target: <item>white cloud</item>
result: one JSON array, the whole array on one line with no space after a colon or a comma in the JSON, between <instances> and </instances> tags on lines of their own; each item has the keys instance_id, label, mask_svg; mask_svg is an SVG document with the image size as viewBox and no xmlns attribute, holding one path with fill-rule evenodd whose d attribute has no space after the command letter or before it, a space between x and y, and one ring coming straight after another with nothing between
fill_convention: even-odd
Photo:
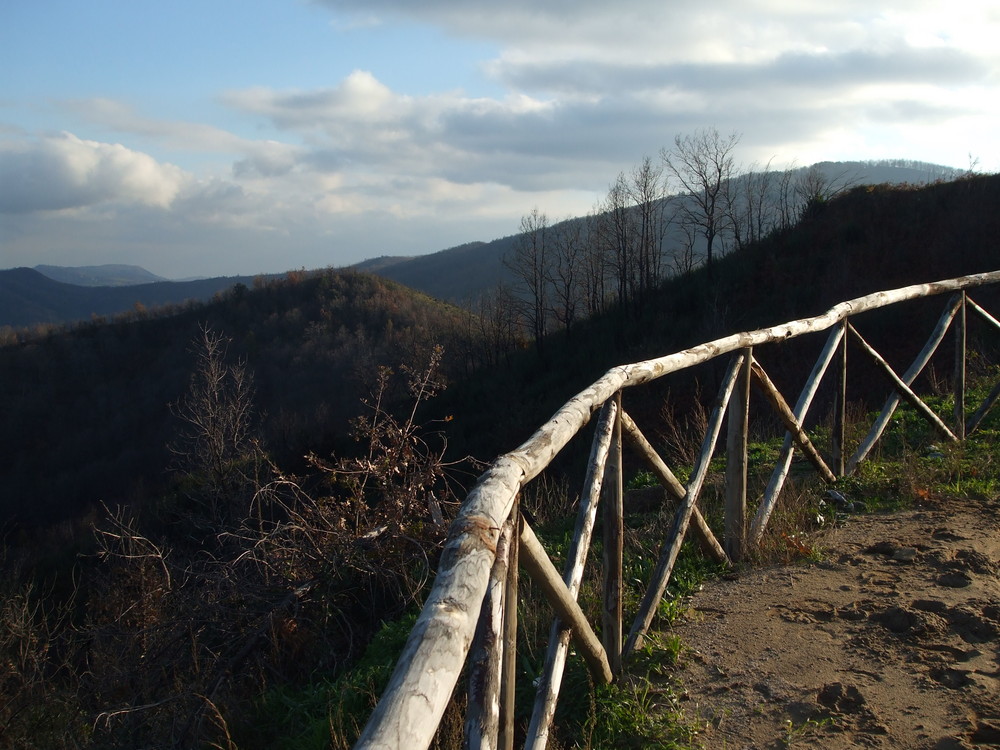
<instances>
[{"instance_id":1,"label":"white cloud","mask_svg":"<svg viewBox=\"0 0 1000 750\"><path fill-rule=\"evenodd\" d=\"M211 104L216 123L154 118L110 97L74 100L66 109L99 130L77 130L88 135L33 136L0 122L0 212L18 213L17 228L31 232L31 217L56 213L65 242L83 241L75 215L114 214L123 238L154 230L179 259L207 257L214 241L242 248L248 258L264 258L268 248L306 248L322 265L385 253L432 251L453 242L490 238L516 230L518 216L536 205L553 216L586 212L616 174L671 143L675 135L708 126L742 134L739 158L779 163L894 156L933 160L964 167L968 150L982 157L985 168L1000 168L993 145L1000 112L999 10L991 3L966 1L948 7L937 0L848 0L823 4L786 0L710 0L691 6L652 0L512 0L498 5L494 0L313 0L329 8L331 32L355 43L381 33L403 40L411 26L434 27L448 36L492 40L499 51L477 69L488 95L441 86L432 93L413 94L388 73L396 62L353 72L312 88L254 85L263 79L245 78ZM116 246L113 237L93 234L93 247ZM446 42L441 65L449 65Z\"/></svg>"},{"instance_id":2,"label":"white cloud","mask_svg":"<svg viewBox=\"0 0 1000 750\"><path fill-rule=\"evenodd\" d=\"M110 144L81 139L70 133L27 139L0 141L0 213L24 213L81 208L108 202L168 207L180 190L187 178L182 170L172 165L159 163L146 154L132 150L120 144Z\"/></svg>"}]
</instances>

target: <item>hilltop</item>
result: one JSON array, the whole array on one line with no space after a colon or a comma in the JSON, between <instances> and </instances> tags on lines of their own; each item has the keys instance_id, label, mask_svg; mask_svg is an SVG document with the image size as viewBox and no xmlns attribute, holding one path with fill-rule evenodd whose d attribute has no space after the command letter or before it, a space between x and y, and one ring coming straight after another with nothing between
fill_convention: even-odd
<instances>
[{"instance_id":1,"label":"hilltop","mask_svg":"<svg viewBox=\"0 0 1000 750\"><path fill-rule=\"evenodd\" d=\"M110 506L140 501L163 491L173 459L166 447L181 426L169 407L182 397L196 364L196 341L205 326L229 339L228 360L245 363L254 380L254 411L261 418L260 436L274 456L286 465L299 466L306 451L324 452L349 441L349 419L358 414L380 367L421 361L436 342L452 347L463 322L459 311L375 276L331 271L312 275L296 274L249 289L240 285L207 304L191 305L171 315L136 314L111 321L96 321L0 348L0 379L12 389L0 433L0 479L5 487L0 518L32 524L77 517L102 503ZM457 366L448 365L451 378Z\"/></svg>"},{"instance_id":2,"label":"hilltop","mask_svg":"<svg viewBox=\"0 0 1000 750\"><path fill-rule=\"evenodd\" d=\"M45 266L0 270L0 326L26 327L38 324L61 324L133 311L137 305L146 308L183 304L191 300L203 301L240 283L250 287L258 277L241 276L168 281L135 266L117 265L71 267ZM351 266L356 270L374 273L437 298L468 307L495 292L499 283L513 289L519 281L507 262L517 245L517 234L488 241L475 241L420 256L379 256ZM728 189L739 193L752 183L774 182L769 189L774 194L782 180L786 188L808 184L810 190L818 190L828 197L859 185L885 184L915 186L956 179L964 173L957 169L904 159L863 162L822 162L811 166L767 173L751 171L734 177ZM671 220L665 230L664 267L671 271L692 264L678 262L678 255L689 241L678 221ZM583 232L594 217L574 217L555 220L552 226L554 233ZM664 199L674 213L690 198L682 195ZM696 239L690 251L695 258L704 251L703 240ZM780 197L771 193L766 199L775 203Z\"/></svg>"}]
</instances>

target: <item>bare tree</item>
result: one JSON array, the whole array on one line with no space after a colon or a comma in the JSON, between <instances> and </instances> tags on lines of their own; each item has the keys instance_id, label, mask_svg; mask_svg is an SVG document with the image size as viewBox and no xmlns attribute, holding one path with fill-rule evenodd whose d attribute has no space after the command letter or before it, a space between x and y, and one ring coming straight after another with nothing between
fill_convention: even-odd
<instances>
[{"instance_id":1,"label":"bare tree","mask_svg":"<svg viewBox=\"0 0 1000 750\"><path fill-rule=\"evenodd\" d=\"M510 268L520 281L526 294L526 304L525 317L535 340L540 345L547 331L549 300L550 259L548 245L548 217L535 208L531 213L522 217L519 234L515 241L512 252L505 260L505 264Z\"/></svg>"},{"instance_id":2,"label":"bare tree","mask_svg":"<svg viewBox=\"0 0 1000 750\"><path fill-rule=\"evenodd\" d=\"M692 225L682 224L680 228L682 235L678 249L673 253L672 260L673 272L679 276L685 275L693 271L699 264L699 258L696 250L698 235L696 228Z\"/></svg>"},{"instance_id":3,"label":"bare tree","mask_svg":"<svg viewBox=\"0 0 1000 750\"><path fill-rule=\"evenodd\" d=\"M798 202L798 218L805 218L816 215L828 201L847 190L855 184L855 177L845 170L835 174L825 170L817 163L810 167L799 177L795 186L795 191Z\"/></svg>"},{"instance_id":4,"label":"bare tree","mask_svg":"<svg viewBox=\"0 0 1000 750\"><path fill-rule=\"evenodd\" d=\"M794 166L789 166L781 172L778 177L775 209L777 213L776 224L779 229L788 229L798 220L798 212L796 204L794 175L796 171Z\"/></svg>"},{"instance_id":5,"label":"bare tree","mask_svg":"<svg viewBox=\"0 0 1000 750\"><path fill-rule=\"evenodd\" d=\"M633 226L630 215L630 189L626 175L622 172L610 187L602 209L599 227L599 238L609 265L615 277L618 304L623 308L627 308L630 302L631 292L635 285L633 277L635 273L633 233Z\"/></svg>"},{"instance_id":6,"label":"bare tree","mask_svg":"<svg viewBox=\"0 0 1000 750\"><path fill-rule=\"evenodd\" d=\"M171 411L184 423L180 435L169 447L180 460L181 467L202 482L213 510L218 511L242 489L246 489L254 469L258 452L256 440L256 423L253 407L254 389L252 376L244 362L227 363L228 340L206 325L202 329L196 343L197 362L185 397L171 405Z\"/></svg>"},{"instance_id":7,"label":"bare tree","mask_svg":"<svg viewBox=\"0 0 1000 750\"><path fill-rule=\"evenodd\" d=\"M762 168L755 164L750 165L744 174L731 181L729 189L725 191L727 224L736 250L741 250L747 245L759 240L774 228L776 213L776 208L773 198L775 173L770 170L770 161Z\"/></svg>"},{"instance_id":8,"label":"bare tree","mask_svg":"<svg viewBox=\"0 0 1000 750\"><path fill-rule=\"evenodd\" d=\"M582 258L584 271L582 281L582 291L585 309L588 316L593 316L605 310L608 296L607 283L608 264L604 244L601 239L601 229L602 219L600 206L595 206L587 216L586 223L585 243Z\"/></svg>"},{"instance_id":9,"label":"bare tree","mask_svg":"<svg viewBox=\"0 0 1000 750\"><path fill-rule=\"evenodd\" d=\"M581 262L586 251L583 233L583 227L580 221L566 220L554 228L551 246L551 262L549 266L552 302L552 311L556 321L569 335L571 329L577 318L577 311L582 296L583 276L586 270Z\"/></svg>"},{"instance_id":10,"label":"bare tree","mask_svg":"<svg viewBox=\"0 0 1000 750\"><path fill-rule=\"evenodd\" d=\"M477 302L475 310L484 351L484 359L487 365L492 366L500 363L501 357L509 363L511 353L521 344L518 300L510 288L499 281L496 286L482 295Z\"/></svg>"},{"instance_id":11,"label":"bare tree","mask_svg":"<svg viewBox=\"0 0 1000 750\"><path fill-rule=\"evenodd\" d=\"M725 191L729 182L735 175L734 150L741 137L737 132L724 137L714 127L686 135L676 135L673 149L661 151L661 156L668 171L676 181L680 191L690 196L681 203L682 221L698 228L706 243L706 266L711 276L716 241L726 223L725 200Z\"/></svg>"},{"instance_id":12,"label":"bare tree","mask_svg":"<svg viewBox=\"0 0 1000 750\"><path fill-rule=\"evenodd\" d=\"M634 297L639 303L659 282L661 277L663 240L668 224L665 208L665 188L661 168L653 164L652 159L647 156L632 172L629 187L635 226L633 237L635 245L633 253L636 265Z\"/></svg>"}]
</instances>

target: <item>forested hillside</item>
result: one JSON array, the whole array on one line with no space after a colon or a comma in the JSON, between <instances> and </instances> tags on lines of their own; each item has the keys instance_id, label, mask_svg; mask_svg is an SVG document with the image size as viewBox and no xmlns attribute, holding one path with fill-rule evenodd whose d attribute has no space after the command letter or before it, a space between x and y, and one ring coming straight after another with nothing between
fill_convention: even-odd
<instances>
[{"instance_id":1,"label":"forested hillside","mask_svg":"<svg viewBox=\"0 0 1000 750\"><path fill-rule=\"evenodd\" d=\"M835 302L877 290L997 268L1000 177L984 175L920 188L861 187L807 204L799 220L717 259L710 275L698 266L620 302L611 283L595 314L563 327L553 311L549 336L531 343L531 310L517 305L482 318L373 276L355 272L295 273L252 289L240 286L207 304L13 337L0 347L0 380L7 388L0 438L2 506L6 543L0 630L0 722L16 747L233 746L255 748L341 742L372 689L369 668L346 673L384 622L392 622L418 602L433 571L450 515L480 464L460 460L469 454L488 461L519 444L562 403L613 365L664 354L729 333L821 312ZM690 376L627 398L637 422L665 410L681 419L691 398L712 393L716 371L706 366ZM893 361L904 361L921 342L906 334L941 311L937 302L913 312L866 317L865 334ZM761 355L781 388L796 384L814 360L808 346L781 345ZM559 469L582 460L581 449L568 450L552 468L560 503L572 504L573 485L560 482ZM374 645L383 662L407 627L404 620ZM863 407L868 375L859 367L849 397ZM998 300L975 293L993 310Z\"/></svg>"},{"instance_id":2,"label":"forested hillside","mask_svg":"<svg viewBox=\"0 0 1000 750\"><path fill-rule=\"evenodd\" d=\"M743 250L727 254L718 261L711 281L703 268L666 280L631 310L616 306L606 313L581 321L570 331L555 329L535 355L518 358L512 366L486 370L442 396L443 400L474 400L482 405L453 428L468 431L468 438L480 455L515 446L570 396L614 365L662 355L737 331L753 329L819 313L839 302L879 290L1000 268L1000 253L995 239L1000 231L1000 217L993 207L1000 201L1000 176L982 176L926 186L860 186L832 199L814 202L808 214L793 227L775 232ZM875 318L884 323L870 334L901 362L922 344L904 335L918 322L914 315L937 316L937 302L932 302L922 314L918 305L901 319L891 312ZM789 352L773 367L778 378L804 378L814 355ZM685 390L677 383L671 385L673 400L681 400ZM506 405L492 412L484 406L497 399ZM478 438L487 434L495 447L484 446ZM863 377L857 385L859 398L865 386Z\"/></svg>"},{"instance_id":3,"label":"forested hillside","mask_svg":"<svg viewBox=\"0 0 1000 750\"><path fill-rule=\"evenodd\" d=\"M166 446L181 427L170 408L183 395L196 365L197 345L203 326L230 340L227 355L230 362L243 362L254 381L253 408L260 422L260 438L277 460L297 467L308 450L325 451L348 439L348 419L360 412L360 399L376 381L378 367L425 361L435 343L449 348L445 366L450 378L463 372L456 360L463 347L457 344L465 321L458 310L375 277L349 272L325 272L314 275L294 274L251 291L242 285L213 303L188 307L182 313L89 323L0 348L0 382L7 384L7 404L0 430L0 481L5 487L0 513L5 522L41 523L76 517L102 503L109 506L148 499L163 491L173 461Z\"/></svg>"}]
</instances>

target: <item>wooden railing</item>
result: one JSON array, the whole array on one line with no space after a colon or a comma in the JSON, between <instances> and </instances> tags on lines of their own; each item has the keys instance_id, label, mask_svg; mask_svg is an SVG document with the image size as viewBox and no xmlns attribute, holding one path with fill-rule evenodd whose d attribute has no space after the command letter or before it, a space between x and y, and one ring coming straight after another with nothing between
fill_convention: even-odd
<instances>
[{"instance_id":1,"label":"wooden railing","mask_svg":"<svg viewBox=\"0 0 1000 750\"><path fill-rule=\"evenodd\" d=\"M665 591L688 528L692 528L705 552L724 564L740 560L750 545L759 544L785 481L796 447L827 483L853 472L875 446L901 399L912 405L948 441L959 441L975 429L1000 394L1000 383L968 420L965 405L966 312L972 311L999 330L1000 322L967 296L966 290L1000 281L1000 270L872 294L836 305L824 314L763 329L730 335L668 356L614 368L571 399L517 449L498 458L470 492L451 527L435 581L385 691L355 747L415 750L429 746L471 651L466 736L471 748L512 748L518 568L522 566L556 611L525 747L545 748L571 639L597 683L609 683L621 672L629 654L641 645ZM621 391L725 355L732 355L712 410L701 448L687 483L682 484L621 406ZM623 533L622 445L625 440L679 503L674 520L627 636L623 629L622 585ZM520 490L537 476L598 411L598 418L565 575L560 575L517 508ZM898 375L855 328L852 320L863 312L949 292L953 294L925 346L904 374ZM892 393L868 433L849 457L845 449L845 422L848 339L867 352L892 383ZM747 507L747 430L751 384L762 392L788 431L779 458L752 518ZM794 407L788 404L755 357L752 348L829 330L827 341ZM950 427L910 388L951 328L955 333L954 411ZM600 639L576 601L600 501L603 507L603 619ZM725 420L727 427L724 540L721 545L698 510L698 500ZM824 458L802 426L821 380L833 362L836 370L833 438L829 461Z\"/></svg>"}]
</instances>

